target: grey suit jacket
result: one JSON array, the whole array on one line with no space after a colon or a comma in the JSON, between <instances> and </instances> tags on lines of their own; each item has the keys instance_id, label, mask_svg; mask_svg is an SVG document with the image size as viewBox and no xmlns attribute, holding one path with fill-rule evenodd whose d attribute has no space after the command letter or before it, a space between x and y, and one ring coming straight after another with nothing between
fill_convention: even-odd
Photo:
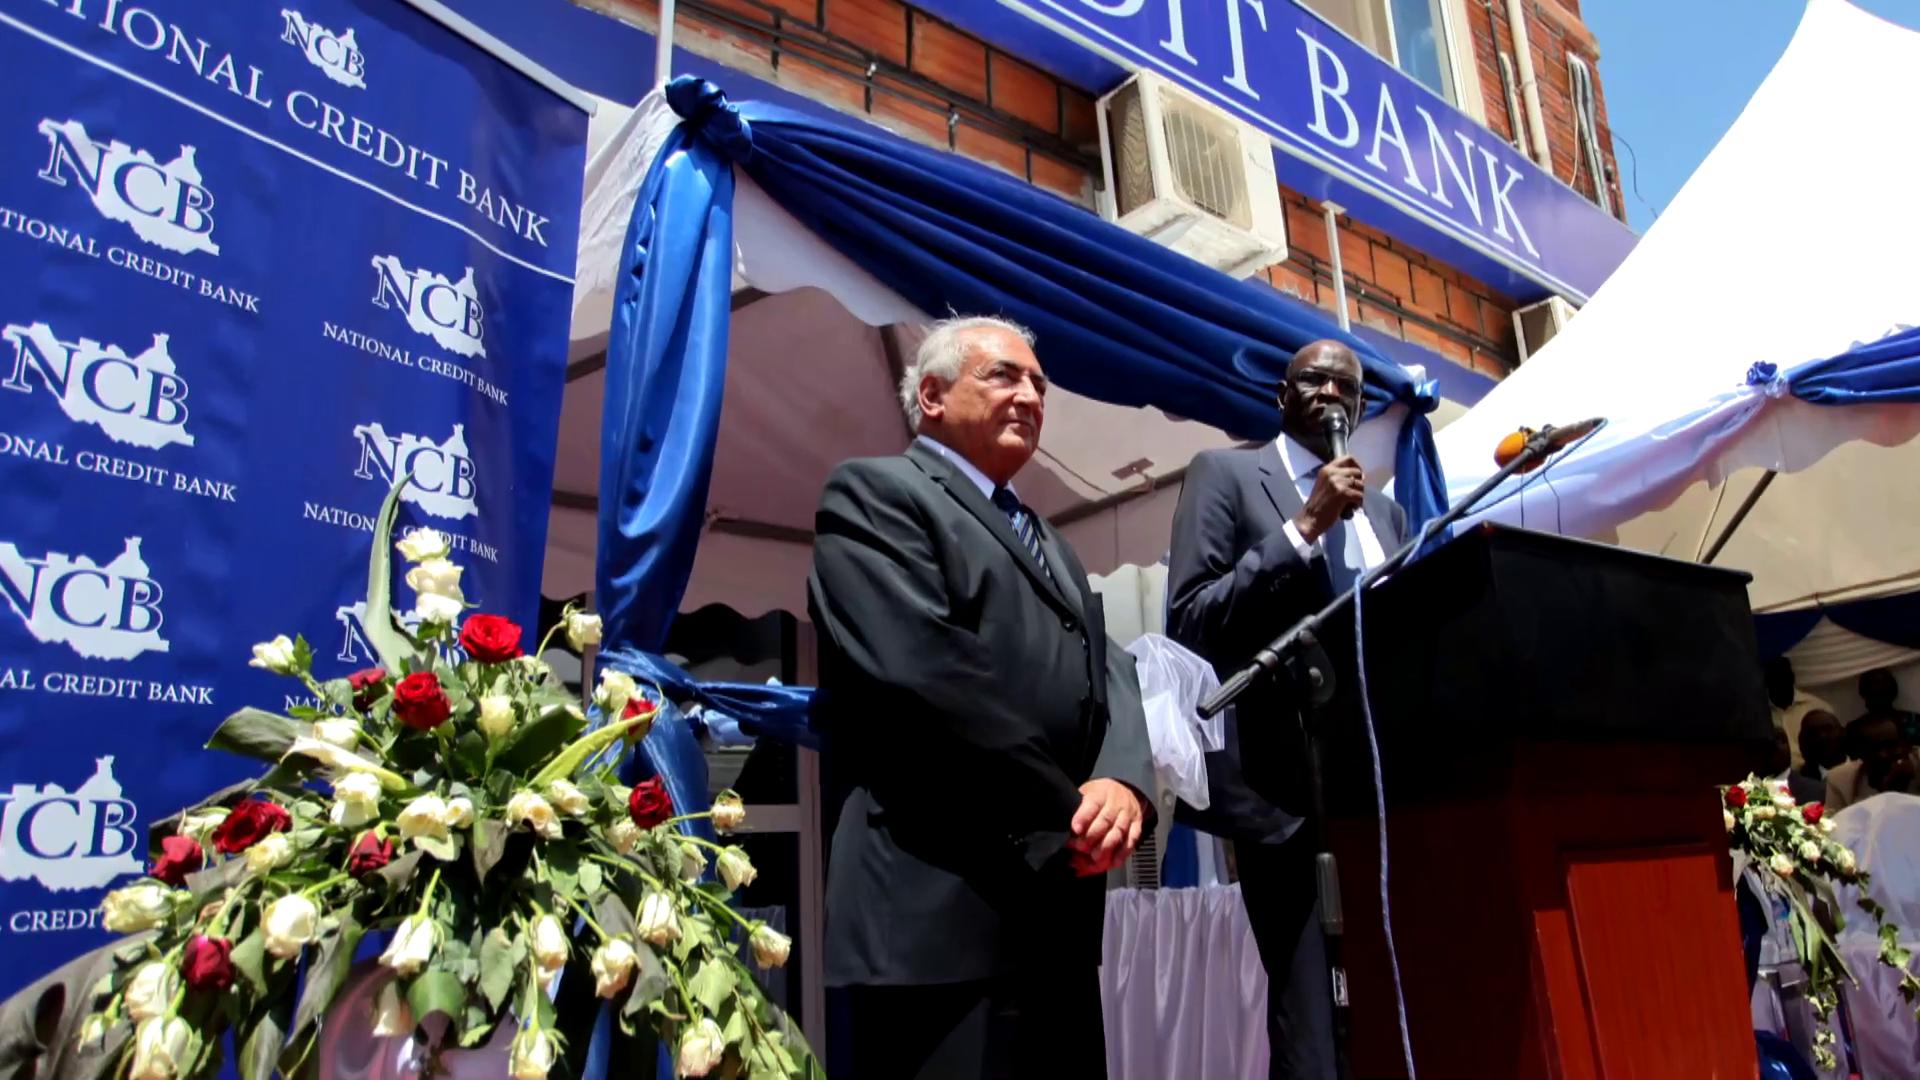
<instances>
[{"instance_id":1,"label":"grey suit jacket","mask_svg":"<svg viewBox=\"0 0 1920 1080\"><path fill-rule=\"evenodd\" d=\"M833 836L827 882L827 973L830 984L921 984L981 979L1039 964L1098 964L1105 878L1072 876L1064 851L1081 784L1096 776L1118 779L1150 797L1154 789L1149 745L1131 657L1106 639L1102 609L1070 547L1041 523L1048 573L1032 558L1000 512L952 463L918 444L902 456L846 462L831 475L819 505L808 606L820 639L820 698L815 714L824 730L827 768L849 792Z\"/></svg>"},{"instance_id":2,"label":"grey suit jacket","mask_svg":"<svg viewBox=\"0 0 1920 1080\"><path fill-rule=\"evenodd\" d=\"M1272 442L1259 447L1202 452L1189 466L1174 519L1168 582L1168 635L1206 659L1224 679L1300 618L1321 608L1332 598L1331 578L1320 554L1303 561L1282 529L1304 503ZM1241 696L1228 720L1225 749L1207 754L1210 807L1203 812L1182 804L1176 817L1216 835L1247 842L1276 843L1290 837L1309 810L1304 768L1305 749L1290 688L1267 678ZM1405 542L1405 513L1388 497L1369 491L1364 510L1387 554Z\"/></svg>"}]
</instances>

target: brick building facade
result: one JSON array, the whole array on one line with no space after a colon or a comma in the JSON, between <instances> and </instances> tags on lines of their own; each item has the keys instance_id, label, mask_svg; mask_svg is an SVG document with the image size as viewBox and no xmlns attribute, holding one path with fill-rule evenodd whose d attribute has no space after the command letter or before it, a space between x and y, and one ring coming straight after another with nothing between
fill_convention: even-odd
<instances>
[{"instance_id":1,"label":"brick building facade","mask_svg":"<svg viewBox=\"0 0 1920 1080\"><path fill-rule=\"evenodd\" d=\"M902 0L677 0L677 45L884 126L895 133L982 161L1092 208L1100 164L1094 99L1077 88ZM1343 215L1338 230L1351 321L1419 345L1495 379L1507 374L1518 360L1511 297L1382 231ZM1603 167L1598 174L1613 214L1624 216L1597 74L1598 45L1579 17L1577 0L1522 0L1546 148L1553 175L1593 199L1597 175L1580 150L1570 56L1594 71L1594 102ZM1514 136L1528 125L1515 71L1512 28L1504 0L1461 0L1472 57L1478 99L1460 106L1497 136L1540 160L1539 148ZM1290 257L1260 274L1277 289L1330 310L1336 302L1325 224L1318 202L1283 186ZM658 24L658 0L576 0L649 29Z\"/></svg>"}]
</instances>

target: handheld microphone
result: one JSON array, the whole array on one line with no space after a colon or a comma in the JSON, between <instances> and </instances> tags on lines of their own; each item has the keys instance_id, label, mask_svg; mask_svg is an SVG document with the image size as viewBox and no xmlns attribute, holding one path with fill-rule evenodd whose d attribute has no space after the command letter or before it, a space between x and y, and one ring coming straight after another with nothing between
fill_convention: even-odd
<instances>
[{"instance_id":1,"label":"handheld microphone","mask_svg":"<svg viewBox=\"0 0 1920 1080\"><path fill-rule=\"evenodd\" d=\"M1347 456L1348 452L1348 418L1343 407L1327 411L1323 416L1322 423L1329 450L1329 461ZM1354 512L1353 507L1348 507L1342 515L1343 520L1352 519Z\"/></svg>"},{"instance_id":2,"label":"handheld microphone","mask_svg":"<svg viewBox=\"0 0 1920 1080\"><path fill-rule=\"evenodd\" d=\"M1504 437L1497 446L1494 454L1495 466L1502 468L1518 457L1531 443L1539 442L1538 456L1518 471L1524 474L1540 467L1552 455L1593 433L1606 423L1605 418L1595 417L1561 427L1547 426L1537 432L1530 428L1522 427Z\"/></svg>"}]
</instances>

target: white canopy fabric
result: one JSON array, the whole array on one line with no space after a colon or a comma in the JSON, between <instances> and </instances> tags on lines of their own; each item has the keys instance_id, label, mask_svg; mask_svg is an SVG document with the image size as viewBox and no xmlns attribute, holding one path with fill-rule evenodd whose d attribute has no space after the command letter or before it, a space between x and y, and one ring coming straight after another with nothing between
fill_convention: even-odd
<instances>
[{"instance_id":1,"label":"white canopy fabric","mask_svg":"<svg viewBox=\"0 0 1920 1080\"><path fill-rule=\"evenodd\" d=\"M928 317L799 224L744 174L735 172L735 297L721 426L703 536L682 611L720 602L751 618L776 608L803 617L816 499L831 468L850 457L898 453L910 439L896 396L900 362L911 359ZM544 590L550 596L576 595L593 585L603 377L591 361L605 351L621 253L638 186L676 119L657 92L632 109L602 99L590 133L570 350L576 366L564 397ZM1041 450L1014 481L1024 501L1059 526L1093 575L1125 564L1152 564L1165 552L1179 474L1198 451L1233 444L1223 432L1157 411L1110 406L1056 387L1049 394ZM1381 479L1389 476L1402 409L1396 407L1355 431L1354 454Z\"/></svg>"},{"instance_id":2,"label":"white canopy fabric","mask_svg":"<svg viewBox=\"0 0 1920 1080\"><path fill-rule=\"evenodd\" d=\"M1751 600L1759 611L1908 591L1920 581L1920 508L1907 482L1919 460L1920 407L1816 407L1745 383L1750 365L1764 361L1786 368L1835 354L1920 319L1920 201L1913 197L1913 177L1920 174L1920 145L1893 121L1900 103L1920 100L1920 36L1837 0L1811 0L1794 40L1738 119L1622 265L1555 339L1436 439L1451 491L1457 499L1494 472L1492 451L1514 428L1605 416L1610 425L1520 491L1484 513L1492 519L1697 559L1765 468L1782 472L1716 562L1755 573Z\"/></svg>"}]
</instances>

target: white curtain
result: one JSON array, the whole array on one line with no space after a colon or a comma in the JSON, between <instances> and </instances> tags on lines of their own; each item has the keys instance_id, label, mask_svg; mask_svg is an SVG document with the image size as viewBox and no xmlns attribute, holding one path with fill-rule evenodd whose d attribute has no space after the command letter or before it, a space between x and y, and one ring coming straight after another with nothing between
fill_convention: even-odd
<instances>
[{"instance_id":1,"label":"white curtain","mask_svg":"<svg viewBox=\"0 0 1920 1080\"><path fill-rule=\"evenodd\" d=\"M1237 884L1187 889L1110 891L1107 900L1101 981L1109 1080L1262 1080L1267 1075L1268 1047L1265 1023L1267 984Z\"/></svg>"},{"instance_id":2,"label":"white curtain","mask_svg":"<svg viewBox=\"0 0 1920 1080\"><path fill-rule=\"evenodd\" d=\"M1797 683L1805 688L1854 679L1863 672L1877 668L1897 669L1920 660L1920 652L1858 635L1822 617L1811 632L1788 652ZM1839 718L1844 723L1854 718L1850 713Z\"/></svg>"},{"instance_id":3,"label":"white curtain","mask_svg":"<svg viewBox=\"0 0 1920 1080\"><path fill-rule=\"evenodd\" d=\"M1871 919L1854 907L1851 888L1841 899L1847 922L1839 937L1840 952L1860 984L1843 990L1863 1080L1909 1080L1920 1075L1920 1022L1915 1021L1914 1005L1904 1002L1898 991L1899 977L1877 961L1878 942ZM1920 797L1898 794L1881 794L1837 813L1835 838L1848 846L1871 877L1869 893L1887 909L1888 918L1900 926L1902 947L1920 951Z\"/></svg>"}]
</instances>

